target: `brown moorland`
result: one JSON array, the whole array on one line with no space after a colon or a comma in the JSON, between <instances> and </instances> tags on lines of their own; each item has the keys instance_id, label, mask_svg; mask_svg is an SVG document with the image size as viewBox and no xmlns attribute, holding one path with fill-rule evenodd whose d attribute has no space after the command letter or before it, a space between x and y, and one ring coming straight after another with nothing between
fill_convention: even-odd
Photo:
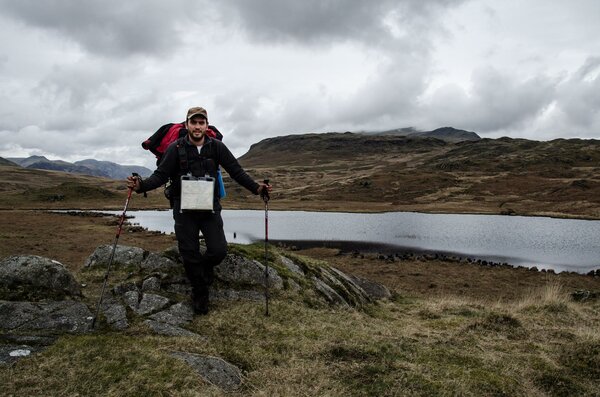
<instances>
[{"instance_id":1,"label":"brown moorland","mask_svg":"<svg viewBox=\"0 0 600 397\"><path fill-rule=\"evenodd\" d=\"M224 395L217 388L198 379L190 368L170 358L169 352L175 350L219 356L243 369L246 378L242 389L234 395L442 395L552 395L599 395L600 357L600 301L575 302L570 296L576 289L600 293L600 278L574 274L556 274L437 260L381 260L378 256L343 254L336 250L315 248L283 253L308 261L325 261L347 272L379 281L395 291L391 301L353 311L311 305L285 297L273 300L272 317L262 316L263 305L247 301L220 305L208 316L196 318L189 328L207 338L207 344L187 338L170 338L153 335L140 323L123 333L103 332L80 336L63 336L45 352L24 359L10 367L0 367L0 382L6 395ZM361 137L349 133L267 139L253 148L241 160L254 177L269 177L275 186L271 208L358 211L409 210L413 211L542 215L599 219L599 146L597 141L563 140L544 142L504 139L453 144L429 138ZM110 244L115 236L117 218L47 212L51 209L122 209L126 195L125 182L0 165L0 255L35 254L57 259L88 284L83 293L88 304L96 301L103 274L86 272L81 265L96 246ZM119 243L157 251L174 245L174 236L150 232L127 224ZM261 202L228 183L227 208L261 208ZM160 190L145 198L136 194L129 208L168 208ZM115 270L110 281L128 277Z\"/></svg>"}]
</instances>

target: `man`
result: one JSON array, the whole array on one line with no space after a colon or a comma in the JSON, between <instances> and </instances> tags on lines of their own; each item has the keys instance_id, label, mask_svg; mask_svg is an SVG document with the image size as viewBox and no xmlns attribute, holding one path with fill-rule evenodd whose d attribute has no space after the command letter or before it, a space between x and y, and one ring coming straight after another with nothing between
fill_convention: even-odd
<instances>
[{"instance_id":1,"label":"man","mask_svg":"<svg viewBox=\"0 0 600 397\"><path fill-rule=\"evenodd\" d=\"M192 300L195 314L208 314L209 288L213 281L213 268L225 258L227 250L227 244L224 233L218 189L214 189L213 210L181 210L181 176L189 173L196 178L208 175L216 179L219 165L238 183L256 195L272 191L271 185L256 182L246 174L233 155L223 143L207 136L208 118L206 110L200 106L188 109L185 125L187 135L172 143L165 152L157 168L151 176L143 181L133 176L127 177L127 186L139 193L147 192L165 184L170 177L172 181L173 207L173 215L175 223L175 231L186 274L192 286ZM200 254L199 235L200 230L205 238L206 250L204 255Z\"/></svg>"}]
</instances>

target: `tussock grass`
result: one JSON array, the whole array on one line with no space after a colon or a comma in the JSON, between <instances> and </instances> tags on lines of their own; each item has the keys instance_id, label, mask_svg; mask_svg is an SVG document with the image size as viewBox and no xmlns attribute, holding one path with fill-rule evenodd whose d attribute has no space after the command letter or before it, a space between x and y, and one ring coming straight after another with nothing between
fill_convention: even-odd
<instances>
[{"instance_id":1,"label":"tussock grass","mask_svg":"<svg viewBox=\"0 0 600 397\"><path fill-rule=\"evenodd\" d=\"M531 308L537 308L541 307L559 310L564 310L571 301L571 299L562 285L556 282L550 282L545 285L537 289L531 291L517 303L516 308L520 310Z\"/></svg>"}]
</instances>

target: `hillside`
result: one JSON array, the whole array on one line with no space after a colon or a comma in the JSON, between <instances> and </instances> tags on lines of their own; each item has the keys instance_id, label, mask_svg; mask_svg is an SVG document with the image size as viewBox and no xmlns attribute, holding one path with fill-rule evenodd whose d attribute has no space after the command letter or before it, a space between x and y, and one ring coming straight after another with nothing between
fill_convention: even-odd
<instances>
[{"instance_id":1,"label":"hillside","mask_svg":"<svg viewBox=\"0 0 600 397\"><path fill-rule=\"evenodd\" d=\"M507 138L452 142L430 137L390 135L370 135L346 133L295 135L269 138L253 145L239 161L256 180L269 179L275 187L270 206L274 209L355 211L405 211L537 215L567 217L600 218L600 140L560 139L544 142ZM1 164L0 208L120 208L126 195L123 181L51 171L43 171ZM228 196L223 202L224 208L261 208L263 203L224 174ZM160 188L145 197L134 195L136 208L169 208ZM91 187L110 190L114 196L85 189Z\"/></svg>"},{"instance_id":2,"label":"hillside","mask_svg":"<svg viewBox=\"0 0 600 397\"><path fill-rule=\"evenodd\" d=\"M80 166L83 166L89 169L94 170L107 175L109 178L116 179L125 179L133 173L136 173L144 177L151 175L152 171L147 168L142 166L122 165L107 161L100 161L92 159L84 159L86 160L77 161L73 164Z\"/></svg>"},{"instance_id":3,"label":"hillside","mask_svg":"<svg viewBox=\"0 0 600 397\"><path fill-rule=\"evenodd\" d=\"M92 159L86 159L72 163L60 160L50 160L43 156L31 156L26 158L8 158L13 163L31 169L36 169L58 171L75 174L81 174L93 176L105 177L113 179L123 179L135 172L145 177L150 175L152 171L145 167L139 166L122 165L107 161L100 161Z\"/></svg>"},{"instance_id":4,"label":"hillside","mask_svg":"<svg viewBox=\"0 0 600 397\"><path fill-rule=\"evenodd\" d=\"M455 143L429 137L386 135L364 135L348 133L329 133L286 136L266 139L252 146L239 161L259 178L269 178L276 186L275 200L283 201L295 207L322 208L341 210L404 210L434 212L461 212L576 216L600 218L600 140L560 139L544 142L507 138L464 141ZM242 191L230 184L229 189Z\"/></svg>"},{"instance_id":5,"label":"hillside","mask_svg":"<svg viewBox=\"0 0 600 397\"><path fill-rule=\"evenodd\" d=\"M4 158L0 157L0 165L10 165L14 166L17 165L17 164Z\"/></svg>"},{"instance_id":6,"label":"hillside","mask_svg":"<svg viewBox=\"0 0 600 397\"><path fill-rule=\"evenodd\" d=\"M0 209L69 209L73 208L90 209L117 209L122 207L127 194L127 190L124 181L70 173L59 171L55 171L32 169L14 165L0 165ZM136 207L158 207L168 205L162 194L162 189L148 194L147 198L136 199Z\"/></svg>"},{"instance_id":7,"label":"hillside","mask_svg":"<svg viewBox=\"0 0 600 397\"><path fill-rule=\"evenodd\" d=\"M458 129L451 127L443 127L430 131L420 131L410 127L406 128L402 128L378 132L372 132L366 133L372 135L396 135L412 137L430 137L444 140L450 142L473 141L480 140L481 138L477 133Z\"/></svg>"}]
</instances>

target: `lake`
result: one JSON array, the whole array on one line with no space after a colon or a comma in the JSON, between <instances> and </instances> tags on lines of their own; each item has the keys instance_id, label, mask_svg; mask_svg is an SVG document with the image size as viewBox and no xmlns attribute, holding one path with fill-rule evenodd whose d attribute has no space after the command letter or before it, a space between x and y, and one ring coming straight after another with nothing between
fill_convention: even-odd
<instances>
[{"instance_id":1,"label":"lake","mask_svg":"<svg viewBox=\"0 0 600 397\"><path fill-rule=\"evenodd\" d=\"M372 213L347 213L291 211L269 211L269 240L286 242L309 241L318 246L320 241L335 246L351 247L354 243L362 249L385 250L389 252L410 251L438 252L523 266L584 273L600 267L600 221L493 215L447 214L430 214L406 212ZM264 211L250 210L223 210L226 237L229 242L244 244L264 240ZM174 231L171 211L130 211L126 214L135 217L129 221L149 229L170 233Z\"/></svg>"}]
</instances>

